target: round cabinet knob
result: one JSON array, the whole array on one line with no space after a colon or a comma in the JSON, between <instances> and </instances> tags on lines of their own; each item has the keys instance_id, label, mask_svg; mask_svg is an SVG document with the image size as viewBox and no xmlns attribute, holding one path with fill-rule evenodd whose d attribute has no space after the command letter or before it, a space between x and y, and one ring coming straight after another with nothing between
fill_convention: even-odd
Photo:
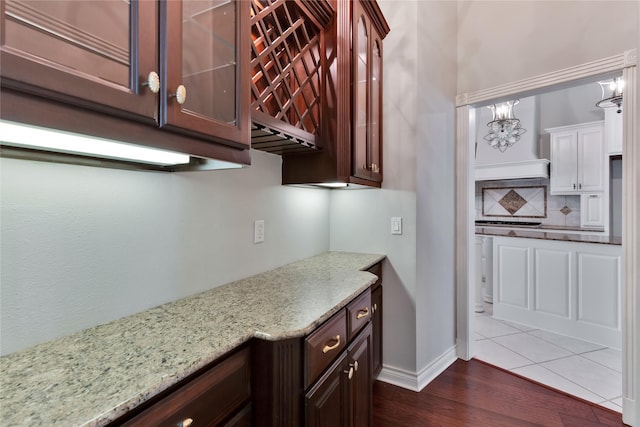
<instances>
[{"instance_id":1,"label":"round cabinet knob","mask_svg":"<svg viewBox=\"0 0 640 427\"><path fill-rule=\"evenodd\" d=\"M178 104L182 105L184 104L186 100L187 92L186 87L183 85L179 85L177 89L176 90L175 94L171 95L169 95L175 97Z\"/></svg>"},{"instance_id":2,"label":"round cabinet knob","mask_svg":"<svg viewBox=\"0 0 640 427\"><path fill-rule=\"evenodd\" d=\"M344 373L348 375L348 379L351 380L353 376L354 372L354 368L352 367L350 367L348 371L344 371Z\"/></svg>"},{"instance_id":3,"label":"round cabinet knob","mask_svg":"<svg viewBox=\"0 0 640 427\"><path fill-rule=\"evenodd\" d=\"M154 71L152 71L148 74L147 81L141 84L144 86L148 86L150 91L153 93L158 93L160 89L160 80L159 75Z\"/></svg>"}]
</instances>

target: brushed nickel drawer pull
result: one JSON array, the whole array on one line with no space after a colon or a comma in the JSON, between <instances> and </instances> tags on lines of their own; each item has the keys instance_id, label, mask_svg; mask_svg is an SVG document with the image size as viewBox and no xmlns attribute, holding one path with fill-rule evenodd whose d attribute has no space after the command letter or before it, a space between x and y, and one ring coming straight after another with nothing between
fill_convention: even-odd
<instances>
[{"instance_id":1,"label":"brushed nickel drawer pull","mask_svg":"<svg viewBox=\"0 0 640 427\"><path fill-rule=\"evenodd\" d=\"M357 314L356 317L356 319L360 319L369 315L369 308L367 307L363 308L365 309L360 309Z\"/></svg>"},{"instance_id":2,"label":"brushed nickel drawer pull","mask_svg":"<svg viewBox=\"0 0 640 427\"><path fill-rule=\"evenodd\" d=\"M336 341L337 342L333 345L330 345L326 344L323 348L322 350L323 354L327 354L326 353L339 347L340 345L340 335L338 334L332 339Z\"/></svg>"}]
</instances>

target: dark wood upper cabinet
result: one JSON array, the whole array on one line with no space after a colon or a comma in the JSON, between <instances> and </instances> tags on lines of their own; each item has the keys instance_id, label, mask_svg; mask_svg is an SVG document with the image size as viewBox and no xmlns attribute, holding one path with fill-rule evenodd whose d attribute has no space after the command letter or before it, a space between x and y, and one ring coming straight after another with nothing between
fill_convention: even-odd
<instances>
[{"instance_id":1,"label":"dark wood upper cabinet","mask_svg":"<svg viewBox=\"0 0 640 427\"><path fill-rule=\"evenodd\" d=\"M157 96L141 84L147 81L149 73L158 71L157 26L157 3L153 1L128 2L104 0L90 1L61 1L43 0L39 1L7 0L1 3L1 64L2 86L14 88L53 99L91 107L99 110L131 113L141 120L158 122L158 105Z\"/></svg>"},{"instance_id":2,"label":"dark wood upper cabinet","mask_svg":"<svg viewBox=\"0 0 640 427\"><path fill-rule=\"evenodd\" d=\"M353 42L353 94L352 167L353 175L360 178L377 182L382 182L382 164L381 147L382 125L381 117L382 99L382 38L377 30L368 14L359 1L354 1L353 6L353 28L352 32Z\"/></svg>"},{"instance_id":3,"label":"dark wood upper cabinet","mask_svg":"<svg viewBox=\"0 0 640 427\"><path fill-rule=\"evenodd\" d=\"M295 153L312 152L316 150L320 129L322 100L322 53L322 30L334 14L327 0L283 0L275 1L251 0L251 98L252 148L282 155Z\"/></svg>"},{"instance_id":4,"label":"dark wood upper cabinet","mask_svg":"<svg viewBox=\"0 0 640 427\"><path fill-rule=\"evenodd\" d=\"M94 112L166 129L182 135L246 151L250 145L249 96L249 7L245 0L137 0L125 1L103 0L6 0L1 3L0 50L2 88ZM187 143L189 154L205 156L215 154L219 149L198 148L196 143ZM168 139L161 135L139 139L148 141ZM8 112L9 119L29 114ZM176 149L175 143L167 142L164 148Z\"/></svg>"},{"instance_id":5,"label":"dark wood upper cabinet","mask_svg":"<svg viewBox=\"0 0 640 427\"><path fill-rule=\"evenodd\" d=\"M391 31L376 1L355 1L331 0L331 4L336 12L335 17L323 32L323 51L322 65L324 81L321 136L319 144L322 150L318 153L290 155L283 158L283 184L312 184L338 182L368 186L380 187L382 180L382 120L383 38Z\"/></svg>"},{"instance_id":6,"label":"dark wood upper cabinet","mask_svg":"<svg viewBox=\"0 0 640 427\"><path fill-rule=\"evenodd\" d=\"M249 97L249 2L241 0L184 0L180 1L164 1L160 3L161 29L160 55L162 82L165 89L161 91L161 109L160 122L161 126L186 130L215 137L246 146L250 146Z\"/></svg>"}]
</instances>

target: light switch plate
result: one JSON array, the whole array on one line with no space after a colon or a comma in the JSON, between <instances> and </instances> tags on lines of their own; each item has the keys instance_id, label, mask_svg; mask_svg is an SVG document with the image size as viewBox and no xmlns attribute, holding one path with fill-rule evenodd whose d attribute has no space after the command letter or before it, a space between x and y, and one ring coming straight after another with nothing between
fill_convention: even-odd
<instances>
[{"instance_id":1,"label":"light switch plate","mask_svg":"<svg viewBox=\"0 0 640 427\"><path fill-rule=\"evenodd\" d=\"M401 235L402 233L402 218L400 217L391 217L391 234L394 235Z\"/></svg>"},{"instance_id":2,"label":"light switch plate","mask_svg":"<svg viewBox=\"0 0 640 427\"><path fill-rule=\"evenodd\" d=\"M265 239L265 221L263 220L255 220L254 225L254 244L261 243L263 243Z\"/></svg>"}]
</instances>

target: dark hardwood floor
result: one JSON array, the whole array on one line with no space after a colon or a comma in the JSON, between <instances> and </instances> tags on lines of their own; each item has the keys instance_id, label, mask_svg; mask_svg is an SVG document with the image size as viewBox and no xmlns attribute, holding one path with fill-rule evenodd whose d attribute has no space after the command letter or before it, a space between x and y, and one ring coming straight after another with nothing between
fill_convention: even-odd
<instances>
[{"instance_id":1,"label":"dark hardwood floor","mask_svg":"<svg viewBox=\"0 0 640 427\"><path fill-rule=\"evenodd\" d=\"M381 382L374 382L373 397L374 427L385 426L463 426L486 427L513 426L556 426L579 427L604 426L623 426L620 414L543 386L477 360L466 361L458 360L419 393L414 392Z\"/></svg>"}]
</instances>

